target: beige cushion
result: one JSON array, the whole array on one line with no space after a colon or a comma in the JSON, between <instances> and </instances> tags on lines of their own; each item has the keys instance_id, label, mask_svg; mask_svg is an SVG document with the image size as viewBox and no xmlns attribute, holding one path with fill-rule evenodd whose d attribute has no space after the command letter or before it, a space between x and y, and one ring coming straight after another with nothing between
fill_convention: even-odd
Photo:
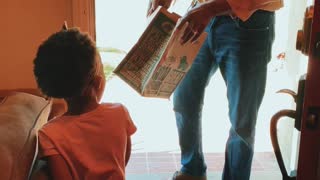
<instances>
[{"instance_id":1,"label":"beige cushion","mask_svg":"<svg viewBox=\"0 0 320 180\"><path fill-rule=\"evenodd\" d=\"M2 180L27 180L29 175L37 154L37 132L47 121L51 106L51 101L48 101L41 97L25 93L15 93L5 98L0 105L0 171L1 169L0 178Z\"/></svg>"},{"instance_id":2,"label":"beige cushion","mask_svg":"<svg viewBox=\"0 0 320 180\"><path fill-rule=\"evenodd\" d=\"M55 117L60 116L66 112L67 110L67 106L66 102L62 99L55 99L51 98L52 104L51 111L49 117L49 119L51 119ZM30 89L24 88L18 88L16 89L0 89L0 100L7 96L13 92L24 92L26 93L35 95L40 96L42 97L42 93L38 90L40 89L36 89L28 88Z\"/></svg>"}]
</instances>

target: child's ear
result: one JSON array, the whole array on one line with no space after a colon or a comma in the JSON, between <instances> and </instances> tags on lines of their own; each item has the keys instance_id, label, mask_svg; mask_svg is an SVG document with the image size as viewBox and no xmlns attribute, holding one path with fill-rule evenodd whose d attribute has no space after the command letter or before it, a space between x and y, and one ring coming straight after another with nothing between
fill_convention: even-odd
<instances>
[{"instance_id":1,"label":"child's ear","mask_svg":"<svg viewBox=\"0 0 320 180\"><path fill-rule=\"evenodd\" d=\"M100 89L100 88L104 88L105 82L105 78L101 76L99 76L99 75L95 77L95 79L96 87Z\"/></svg>"},{"instance_id":2,"label":"child's ear","mask_svg":"<svg viewBox=\"0 0 320 180\"><path fill-rule=\"evenodd\" d=\"M106 81L104 77L103 76L99 76L99 75L95 77L94 84L96 92L96 97L97 95L98 100L100 100L103 94L105 86Z\"/></svg>"}]
</instances>

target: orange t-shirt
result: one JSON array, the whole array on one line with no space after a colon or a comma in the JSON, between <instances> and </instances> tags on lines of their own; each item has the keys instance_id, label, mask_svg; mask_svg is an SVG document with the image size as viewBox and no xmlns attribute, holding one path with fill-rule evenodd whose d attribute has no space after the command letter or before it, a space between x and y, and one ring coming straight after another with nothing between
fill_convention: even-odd
<instances>
[{"instance_id":1,"label":"orange t-shirt","mask_svg":"<svg viewBox=\"0 0 320 180\"><path fill-rule=\"evenodd\" d=\"M50 121L39 131L40 153L41 158L54 155L61 155L66 162L71 172L71 174L75 180L121 180L125 179L125 159L127 144L127 138L135 132L136 128L131 119L128 112L124 106L120 104L101 104L93 111L77 116L63 116Z\"/></svg>"}]
</instances>

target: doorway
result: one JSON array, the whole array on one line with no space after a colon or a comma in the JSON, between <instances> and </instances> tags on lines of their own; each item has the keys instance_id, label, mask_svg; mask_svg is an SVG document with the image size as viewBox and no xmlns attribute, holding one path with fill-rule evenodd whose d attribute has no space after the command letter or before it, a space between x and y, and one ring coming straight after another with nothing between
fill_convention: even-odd
<instances>
[{"instance_id":1,"label":"doorway","mask_svg":"<svg viewBox=\"0 0 320 180\"><path fill-rule=\"evenodd\" d=\"M137 40L144 30L147 24L146 13L149 0L129 1L131 0L117 1L112 1L96 0L96 41L100 51L105 68L107 79L106 91L102 101L123 103L128 109L138 129L137 133L132 137L133 147L132 158L136 164L128 167L128 173L132 175L130 179L141 179L139 172L143 173L147 171L150 176L156 171L166 175L174 169L179 169L179 152L178 139L174 115L172 109L172 100L149 98L143 98L128 85L119 78L111 73L113 68L117 66ZM292 67L288 59L288 42L290 42L288 32L290 30L289 18L292 11L291 0L285 0L285 7L278 11L276 17L276 38L273 47L273 53L271 62L269 63L266 93L259 112L256 129L255 158L253 165L253 171L262 172L262 175L258 173L257 177L263 176L264 172L270 173L269 178L280 177L280 172L278 168L273 155L269 132L269 128L270 120L273 114L282 109L293 109L293 100L289 96L275 93L279 90L287 88L295 90L296 86L296 80L299 74L306 72L306 64L302 63L298 66ZM225 85L218 71L207 86L203 112L203 148L208 156L208 165L212 160L212 172L221 172L224 160L223 155L230 124L229 125ZM191 0L177 0L176 4L170 10L182 15L186 12ZM293 132L290 132L282 139L286 147L287 138L292 140ZM296 73L295 77L291 76ZM158 179L164 178L159 176ZM287 156L291 157L291 153ZM267 161L271 161L268 165Z\"/></svg>"}]
</instances>

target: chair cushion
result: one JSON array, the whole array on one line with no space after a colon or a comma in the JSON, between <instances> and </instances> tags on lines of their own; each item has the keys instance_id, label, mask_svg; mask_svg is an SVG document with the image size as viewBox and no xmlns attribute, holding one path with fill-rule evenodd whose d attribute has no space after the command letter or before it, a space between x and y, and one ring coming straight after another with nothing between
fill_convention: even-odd
<instances>
[{"instance_id":1,"label":"chair cushion","mask_svg":"<svg viewBox=\"0 0 320 180\"><path fill-rule=\"evenodd\" d=\"M57 117L63 115L67 110L67 106L66 102L62 99L59 99L51 98L52 104L51 111L49 116L49 120L55 117ZM7 96L13 92L24 92L30 94L32 94L38 96L43 97L43 96L39 89L25 88L19 88L15 89L0 89L0 103L2 99Z\"/></svg>"},{"instance_id":2,"label":"chair cushion","mask_svg":"<svg viewBox=\"0 0 320 180\"><path fill-rule=\"evenodd\" d=\"M2 100L0 107L0 167L1 171L0 178L2 180L27 180L29 175L37 154L37 132L47 121L50 112L51 102L41 97L25 93L13 93Z\"/></svg>"}]
</instances>

